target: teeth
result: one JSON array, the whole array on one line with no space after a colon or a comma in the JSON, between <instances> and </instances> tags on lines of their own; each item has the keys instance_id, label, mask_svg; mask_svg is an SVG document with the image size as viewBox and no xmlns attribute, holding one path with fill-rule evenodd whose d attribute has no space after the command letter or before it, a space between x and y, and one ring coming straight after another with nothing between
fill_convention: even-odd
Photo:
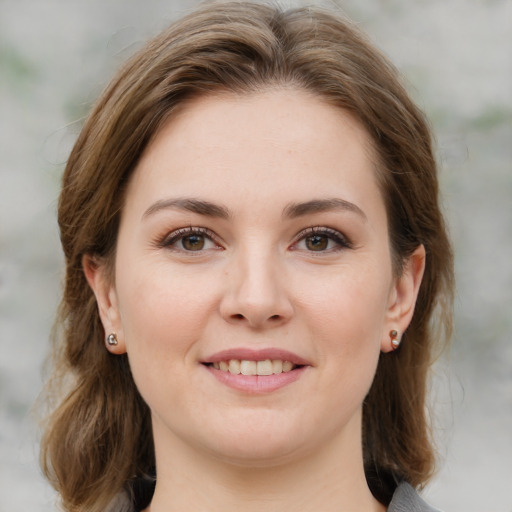
<instances>
[{"instance_id":1,"label":"teeth","mask_svg":"<svg viewBox=\"0 0 512 512\"><path fill-rule=\"evenodd\" d=\"M240 373L244 375L256 375L257 373L257 362L253 361L242 360L240 363Z\"/></svg>"},{"instance_id":2,"label":"teeth","mask_svg":"<svg viewBox=\"0 0 512 512\"><path fill-rule=\"evenodd\" d=\"M257 372L256 370L257 375L271 375L274 373L273 370L273 365L271 360L265 360L263 361L258 361L257 364Z\"/></svg>"},{"instance_id":3,"label":"teeth","mask_svg":"<svg viewBox=\"0 0 512 512\"><path fill-rule=\"evenodd\" d=\"M272 362L273 372L274 374L278 374L282 373L283 369L283 361L279 360L273 360Z\"/></svg>"},{"instance_id":4,"label":"teeth","mask_svg":"<svg viewBox=\"0 0 512 512\"><path fill-rule=\"evenodd\" d=\"M294 369L295 365L289 361L275 360L271 360L269 359L261 361L237 360L234 359L227 361L216 362L211 365L216 369L234 374L267 376L284 372L288 372Z\"/></svg>"},{"instance_id":5,"label":"teeth","mask_svg":"<svg viewBox=\"0 0 512 512\"><path fill-rule=\"evenodd\" d=\"M230 373L235 374L239 374L241 373L240 362L239 360L230 360L228 364L228 369Z\"/></svg>"},{"instance_id":6,"label":"teeth","mask_svg":"<svg viewBox=\"0 0 512 512\"><path fill-rule=\"evenodd\" d=\"M284 372L288 372L292 370L293 369L293 365L292 363L288 361L284 361L283 363L282 370Z\"/></svg>"}]
</instances>

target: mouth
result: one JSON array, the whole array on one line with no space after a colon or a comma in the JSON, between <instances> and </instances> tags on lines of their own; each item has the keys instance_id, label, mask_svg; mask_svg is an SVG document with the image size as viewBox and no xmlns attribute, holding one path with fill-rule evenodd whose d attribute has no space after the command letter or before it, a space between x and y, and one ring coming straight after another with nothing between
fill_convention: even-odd
<instances>
[{"instance_id":1,"label":"mouth","mask_svg":"<svg viewBox=\"0 0 512 512\"><path fill-rule=\"evenodd\" d=\"M200 362L219 382L240 392L252 394L270 393L286 387L301 378L313 364L291 352L284 350L272 348L256 350L252 349L239 348L218 352Z\"/></svg>"},{"instance_id":2,"label":"mouth","mask_svg":"<svg viewBox=\"0 0 512 512\"><path fill-rule=\"evenodd\" d=\"M233 375L260 376L278 375L282 373L287 373L302 367L303 365L295 364L288 360L274 359L255 360L239 359L229 359L220 361L208 363L202 363L222 372L228 372Z\"/></svg>"}]
</instances>

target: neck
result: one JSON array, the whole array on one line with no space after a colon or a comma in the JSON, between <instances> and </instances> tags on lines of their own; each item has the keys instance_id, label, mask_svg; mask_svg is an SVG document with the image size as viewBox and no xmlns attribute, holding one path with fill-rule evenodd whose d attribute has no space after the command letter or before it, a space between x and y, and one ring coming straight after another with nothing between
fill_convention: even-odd
<instances>
[{"instance_id":1,"label":"neck","mask_svg":"<svg viewBox=\"0 0 512 512\"><path fill-rule=\"evenodd\" d=\"M218 459L210 454L194 449L176 439L163 443L159 437L155 436L157 459L157 484L151 506L144 512L182 512L186 510L207 510L211 512L254 512L258 511L275 512L285 510L300 510L304 512L338 512L342 511L361 512L385 512L385 507L375 500L368 488L364 473L359 427L358 442L346 443L348 436L342 436L333 443L300 457L291 457L287 460L261 462L257 464L240 464Z\"/></svg>"}]
</instances>

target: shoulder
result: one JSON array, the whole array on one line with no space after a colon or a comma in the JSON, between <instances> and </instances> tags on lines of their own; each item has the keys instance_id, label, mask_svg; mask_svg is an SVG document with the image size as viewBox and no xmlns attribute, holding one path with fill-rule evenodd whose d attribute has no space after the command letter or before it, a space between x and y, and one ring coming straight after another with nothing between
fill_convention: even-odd
<instances>
[{"instance_id":1,"label":"shoulder","mask_svg":"<svg viewBox=\"0 0 512 512\"><path fill-rule=\"evenodd\" d=\"M402 482L397 488L393 495L393 496L388 508L388 512L440 512L439 510L430 506L421 498L413 487L406 482Z\"/></svg>"}]
</instances>

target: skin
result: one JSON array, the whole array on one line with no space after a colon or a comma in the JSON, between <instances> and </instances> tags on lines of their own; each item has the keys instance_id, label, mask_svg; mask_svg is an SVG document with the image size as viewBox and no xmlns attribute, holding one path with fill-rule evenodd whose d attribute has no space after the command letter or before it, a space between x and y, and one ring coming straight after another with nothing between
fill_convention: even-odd
<instances>
[{"instance_id":1,"label":"skin","mask_svg":"<svg viewBox=\"0 0 512 512\"><path fill-rule=\"evenodd\" d=\"M368 134L350 115L301 90L272 90L241 96L230 94L206 96L194 100L162 128L145 152L130 181L121 220L113 281L103 265L94 266L90 257L84 258L84 269L96 296L106 333L117 332L118 346L107 348L117 354L127 352L136 384L152 412L158 479L151 512L188 510L229 511L241 510L382 511L386 508L374 499L366 484L362 463L361 424L362 402L370 387L381 351L391 352L390 330L404 331L411 319L424 265L425 254L421 245L406 263L402 276L393 276L385 207L375 176L375 165ZM291 351L308 361L308 366L297 381L270 393L250 394L221 384L201 362L220 350L239 348L278 348ZM219 208L210 212L190 211L190 203L175 203L182 198L206 201ZM315 211L306 207L294 209L290 206L334 199L344 201ZM209 231L191 233L190 227Z\"/></svg>"}]
</instances>

